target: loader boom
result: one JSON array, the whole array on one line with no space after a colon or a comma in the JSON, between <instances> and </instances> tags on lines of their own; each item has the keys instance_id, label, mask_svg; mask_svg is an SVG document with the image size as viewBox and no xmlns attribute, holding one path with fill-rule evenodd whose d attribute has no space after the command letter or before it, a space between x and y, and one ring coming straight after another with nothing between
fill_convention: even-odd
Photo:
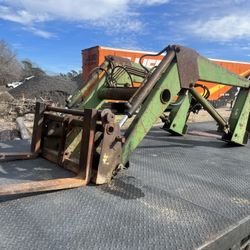
<instances>
[{"instance_id":1,"label":"loader boom","mask_svg":"<svg viewBox=\"0 0 250 250\"><path fill-rule=\"evenodd\" d=\"M184 135L187 130L187 122L190 112L195 112L198 106L202 106L214 119L222 132L222 140L235 144L242 145L247 143L250 130L250 81L231 72L211 62L191 49L176 45L171 45L162 50L166 54L158 66L150 71L141 64L132 63L127 59L112 56L108 56L101 66L97 68L92 72L86 85L75 94L69 98L67 105L69 109L63 109L37 103L31 153L22 155L25 159L39 155L62 166L76 173L76 177L57 180L51 180L27 184L16 184L13 190L11 185L0 188L0 194L4 195L25 192L38 192L46 190L52 190L70 188L87 184L91 181L97 184L107 183L121 169L128 166L130 156L160 117L164 124L163 128L173 134ZM212 82L220 84L239 87L240 89L229 119L223 118L206 99L206 95L200 94L197 90L197 84L198 80ZM15 154L7 155L2 154L2 158L15 158ZM111 105L111 109L104 109L107 102ZM124 126L129 119L133 120L129 126ZM167 110L171 110L168 116L163 113ZM139 83L139 87L135 87L133 83Z\"/></svg>"}]
</instances>

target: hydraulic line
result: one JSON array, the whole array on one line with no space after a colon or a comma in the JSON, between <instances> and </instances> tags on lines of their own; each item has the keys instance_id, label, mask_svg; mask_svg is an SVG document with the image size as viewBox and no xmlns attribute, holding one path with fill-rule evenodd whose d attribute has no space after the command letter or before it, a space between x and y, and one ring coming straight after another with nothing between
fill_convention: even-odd
<instances>
[{"instance_id":1,"label":"hydraulic line","mask_svg":"<svg viewBox=\"0 0 250 250\"><path fill-rule=\"evenodd\" d=\"M158 56L162 54L167 51L168 51L169 47L168 45L167 47L166 47L162 50L156 54L145 54L141 56L139 60L139 65L140 63L141 67L145 69L147 73L148 72L149 74L150 70L145 67L142 62L142 59L146 57L153 56Z\"/></svg>"},{"instance_id":2,"label":"hydraulic line","mask_svg":"<svg viewBox=\"0 0 250 250\"><path fill-rule=\"evenodd\" d=\"M190 112L197 113L202 109L202 105L193 97L192 97L190 106L189 111ZM203 90L202 97L206 99L208 99L210 95L210 91L209 91L208 87L202 84L198 84L198 83L194 85L194 88L202 88Z\"/></svg>"},{"instance_id":3,"label":"hydraulic line","mask_svg":"<svg viewBox=\"0 0 250 250\"><path fill-rule=\"evenodd\" d=\"M89 78L87 82L86 81L85 86L89 86L90 88L94 86L97 80L102 72L105 71L106 74L108 66L109 63L106 60L102 65L94 69L89 76ZM82 99L84 90L85 90L84 87L80 89L75 95L70 98L70 101L68 101L67 106L69 108L71 108Z\"/></svg>"},{"instance_id":4,"label":"hydraulic line","mask_svg":"<svg viewBox=\"0 0 250 250\"><path fill-rule=\"evenodd\" d=\"M221 116L212 106L207 100L203 97L193 88L192 89L191 87L190 92L192 95L203 107L218 123L220 126L224 128L224 130L228 130L228 124L226 120L222 117Z\"/></svg>"},{"instance_id":5,"label":"hydraulic line","mask_svg":"<svg viewBox=\"0 0 250 250\"><path fill-rule=\"evenodd\" d=\"M130 73L128 71L124 66L119 65L115 66L112 70L110 75L111 77L111 81L115 80L114 78L118 76L114 76L116 72L114 71L117 69L121 69L125 72L126 72L129 77L131 86L134 87L133 80ZM118 75L119 78L120 75ZM117 73L119 74L121 73Z\"/></svg>"}]
</instances>

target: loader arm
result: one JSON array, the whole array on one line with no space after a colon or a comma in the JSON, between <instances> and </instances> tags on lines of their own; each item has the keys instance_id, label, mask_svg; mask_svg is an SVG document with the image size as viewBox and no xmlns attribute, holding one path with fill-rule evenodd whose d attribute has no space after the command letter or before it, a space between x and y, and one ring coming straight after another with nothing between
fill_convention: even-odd
<instances>
[{"instance_id":1,"label":"loader arm","mask_svg":"<svg viewBox=\"0 0 250 250\"><path fill-rule=\"evenodd\" d=\"M38 103L35 116L31 153L19 154L0 154L1 158L32 158L39 155L59 165L76 173L76 178L69 178L57 180L50 180L28 184L18 184L14 186L0 187L0 195L24 192L38 192L46 190L53 190L71 188L86 185L91 181L97 184L107 183L121 169L127 166L131 155L158 119L162 119L164 123L163 128L171 133L181 135L185 134L187 130L187 120L190 113L193 109L193 102L202 106L214 119L222 132L222 140L235 144L242 145L247 143L250 130L250 81L231 72L211 62L191 49L176 45L170 45L160 52L166 54L158 66L151 70L146 69L142 64L133 64L127 59L109 56L102 65L93 71L86 85L68 100L68 109L57 108ZM208 101L208 100L197 91L197 81L206 81L226 85L239 87L239 92L229 119L227 120L220 115ZM112 110L102 108L105 102L112 103ZM139 88L134 86L134 82L140 82ZM165 110L170 110L169 116L164 115ZM132 121L129 126L124 125L131 119Z\"/></svg>"}]
</instances>

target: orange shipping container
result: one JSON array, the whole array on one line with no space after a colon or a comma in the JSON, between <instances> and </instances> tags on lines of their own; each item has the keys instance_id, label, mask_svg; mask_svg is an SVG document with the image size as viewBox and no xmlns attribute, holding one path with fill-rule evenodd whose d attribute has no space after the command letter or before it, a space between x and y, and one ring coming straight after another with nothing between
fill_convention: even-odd
<instances>
[{"instance_id":1,"label":"orange shipping container","mask_svg":"<svg viewBox=\"0 0 250 250\"><path fill-rule=\"evenodd\" d=\"M112 48L106 47L96 46L82 50L82 59L83 79L84 83L87 78L90 71L101 64L105 60L105 56L110 55L114 55L124 57L129 59L134 62L138 63L141 56L145 54L156 54L156 52L141 51L129 50ZM217 59L210 59L215 63L220 65L233 72L239 75L248 70L250 70L250 63L248 62L229 61ZM209 99L212 101L217 100L224 95L233 87L221 85L217 85L213 83L208 83L204 83L210 90L210 95ZM163 57L162 55L159 56L147 57L143 60L143 64L148 67L151 68L159 64Z\"/></svg>"}]
</instances>

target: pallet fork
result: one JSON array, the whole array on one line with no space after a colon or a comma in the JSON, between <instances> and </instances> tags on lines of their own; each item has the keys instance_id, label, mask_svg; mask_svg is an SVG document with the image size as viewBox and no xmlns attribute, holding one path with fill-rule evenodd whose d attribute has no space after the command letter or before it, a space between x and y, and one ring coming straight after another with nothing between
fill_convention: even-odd
<instances>
[{"instance_id":1,"label":"pallet fork","mask_svg":"<svg viewBox=\"0 0 250 250\"><path fill-rule=\"evenodd\" d=\"M31 152L23 153L0 153L1 160L35 159L38 155L56 164L75 173L77 177L69 178L65 178L37 181L26 183L4 185L0 186L0 195L9 195L22 193L41 192L46 191L72 188L87 185L91 180L97 184L102 184L110 180L113 174L109 165L113 165L119 164L120 160L122 140L120 136L120 129L118 125L114 123L114 115L108 110L104 110L100 111L92 109L86 109L83 111L71 109L65 109L44 105L46 104L36 103L36 107L31 147Z\"/></svg>"},{"instance_id":2,"label":"pallet fork","mask_svg":"<svg viewBox=\"0 0 250 250\"><path fill-rule=\"evenodd\" d=\"M137 147L150 129L160 117L164 123L164 129L175 135L184 135L187 130L187 119L192 109L192 100L201 105L216 121L222 134L222 140L232 143L242 145L247 143L250 130L250 81L232 73L201 56L194 50L180 46L174 45L166 47L159 53L166 52L165 56L159 65L150 71L142 65L132 63L127 59L109 56L101 66L94 70L85 86L69 99L68 105L69 109L57 108L45 104L37 103L36 108L31 149L31 153L0 153L0 159L31 159L39 155L75 173L76 177L40 181L10 185L0 186L0 195L8 195L20 193L28 193L73 188L86 185L91 181L97 184L103 184L109 182L118 171L128 165L129 156ZM198 93L195 87L198 80L213 82L219 84L239 87L240 89L229 119L224 119L202 95ZM106 100L113 103L114 114L110 109L101 109ZM123 125L131 118L132 122L126 129ZM172 107L168 116L163 115L168 108ZM133 82L141 82L139 87L134 87ZM116 117L117 113L122 114L118 122Z\"/></svg>"}]
</instances>

